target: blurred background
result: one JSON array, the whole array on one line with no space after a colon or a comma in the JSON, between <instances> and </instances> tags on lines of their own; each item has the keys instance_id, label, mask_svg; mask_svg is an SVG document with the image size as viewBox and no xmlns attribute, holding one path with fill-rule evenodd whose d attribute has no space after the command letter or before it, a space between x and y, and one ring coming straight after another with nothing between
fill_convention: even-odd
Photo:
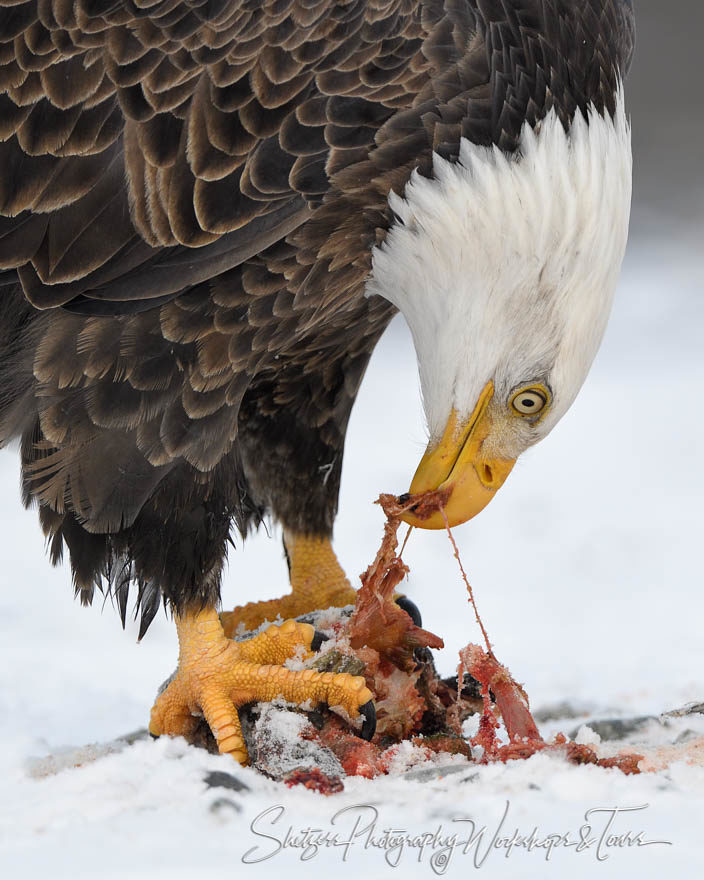
<instances>
[{"instance_id":1,"label":"blurred background","mask_svg":"<svg viewBox=\"0 0 704 880\"><path fill-rule=\"evenodd\" d=\"M704 76L702 70L702 34L704 30L704 4L697 0L634 0L637 19L637 47L627 87L628 104L633 124L634 168L634 196L631 232L633 246L649 238L655 239L655 244L665 238L688 239L691 244L704 244ZM700 274L700 292L704 287L704 280Z\"/></svg>"},{"instance_id":2,"label":"blurred background","mask_svg":"<svg viewBox=\"0 0 704 880\"><path fill-rule=\"evenodd\" d=\"M568 699L605 711L658 712L690 699L704 699L704 641L701 634L704 593L701 558L704 457L701 453L704 397L703 319L704 315L704 113L701 62L704 4L697 0L637 0L638 46L626 93L633 122L635 176L632 233L614 313L600 356L577 402L548 439L523 457L503 490L482 515L454 532L496 653L525 685L535 707ZM109 602L84 609L72 600L69 568L50 569L35 513L21 510L17 454L11 450L0 453L2 561L0 592L0 635L5 663L0 664L0 725L6 758L16 749L21 754L109 738L145 724L157 685L176 665L174 626L160 613L139 647L134 624L125 635ZM399 317L381 342L365 379L349 432L335 545L353 584L372 559L381 539L382 518L373 501L381 491L405 492L426 442L415 361L408 331ZM446 639L437 663L445 674L455 670L458 647L480 638L445 533L413 533L405 557L412 571L405 589L421 608L426 626ZM224 606L283 594L287 579L278 529L271 528L232 553L223 594Z\"/></svg>"}]
</instances>

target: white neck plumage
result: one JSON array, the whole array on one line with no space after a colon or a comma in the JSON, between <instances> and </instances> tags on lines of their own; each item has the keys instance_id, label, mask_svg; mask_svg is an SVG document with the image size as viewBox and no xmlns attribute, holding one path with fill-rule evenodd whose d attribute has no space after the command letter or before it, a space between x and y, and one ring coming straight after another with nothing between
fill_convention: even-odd
<instances>
[{"instance_id":1,"label":"white neck plumage","mask_svg":"<svg viewBox=\"0 0 704 880\"><path fill-rule=\"evenodd\" d=\"M586 376L604 332L626 244L631 198L631 168L630 129L620 91L615 116L603 118L592 108L586 121L579 112L567 134L553 111L535 130L525 125L517 153L511 155L462 140L459 161L453 164L435 156L433 180L414 174L401 196L392 193L388 201L398 220L375 252L366 294L383 296L401 309L410 327L417 352L425 409L432 438L441 432L453 407L461 413L471 411L482 387L493 378L497 395L508 394L519 382L544 378L554 393L553 407L542 428L543 436L568 408Z\"/></svg>"}]
</instances>

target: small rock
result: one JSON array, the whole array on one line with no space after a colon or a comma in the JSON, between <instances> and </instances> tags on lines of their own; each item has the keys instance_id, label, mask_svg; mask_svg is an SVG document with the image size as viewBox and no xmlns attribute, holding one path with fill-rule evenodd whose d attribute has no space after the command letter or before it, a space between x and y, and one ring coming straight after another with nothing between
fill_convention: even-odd
<instances>
[{"instance_id":1,"label":"small rock","mask_svg":"<svg viewBox=\"0 0 704 880\"><path fill-rule=\"evenodd\" d=\"M319 656L312 665L318 672L346 673L353 675L361 675L364 671L364 663L357 657L343 653L335 648Z\"/></svg>"},{"instance_id":2,"label":"small rock","mask_svg":"<svg viewBox=\"0 0 704 880\"><path fill-rule=\"evenodd\" d=\"M581 707L567 701L562 701L557 703L542 707L533 713L534 720L539 723L544 723L557 720L568 719L576 719L589 714L589 709Z\"/></svg>"},{"instance_id":3,"label":"small rock","mask_svg":"<svg viewBox=\"0 0 704 880\"><path fill-rule=\"evenodd\" d=\"M333 753L318 742L303 737L306 728L312 729L305 715L268 703L262 703L250 709L242 720L245 739L251 762L256 768L272 778L281 781L295 771L315 768L327 777L345 777L341 763Z\"/></svg>"},{"instance_id":4,"label":"small rock","mask_svg":"<svg viewBox=\"0 0 704 880\"><path fill-rule=\"evenodd\" d=\"M683 731L674 739L673 744L678 745L686 743L698 738L702 735L693 729L687 729Z\"/></svg>"},{"instance_id":5,"label":"small rock","mask_svg":"<svg viewBox=\"0 0 704 880\"><path fill-rule=\"evenodd\" d=\"M204 777L204 781L209 788L225 788L240 792L248 791L251 789L245 783L232 774L221 771L211 771Z\"/></svg>"},{"instance_id":6,"label":"small rock","mask_svg":"<svg viewBox=\"0 0 704 880\"><path fill-rule=\"evenodd\" d=\"M242 809L241 805L229 798L220 797L216 799L210 804L209 811L215 814L222 814L226 810L231 810L236 813L241 813Z\"/></svg>"},{"instance_id":7,"label":"small rock","mask_svg":"<svg viewBox=\"0 0 704 880\"><path fill-rule=\"evenodd\" d=\"M693 714L704 714L704 703L692 702L680 708L663 713L663 717L667 718L670 717L682 717Z\"/></svg>"},{"instance_id":8,"label":"small rock","mask_svg":"<svg viewBox=\"0 0 704 880\"><path fill-rule=\"evenodd\" d=\"M612 719L590 720L587 724L575 729L568 734L568 738L575 741L581 730L586 726L603 741L614 741L621 740L640 731L644 727L651 722L659 722L659 719L653 716L641 716L628 719Z\"/></svg>"},{"instance_id":9,"label":"small rock","mask_svg":"<svg viewBox=\"0 0 704 880\"><path fill-rule=\"evenodd\" d=\"M130 745L134 744L135 742L147 740L150 738L149 732L146 728L142 728L121 736L118 739Z\"/></svg>"},{"instance_id":10,"label":"small rock","mask_svg":"<svg viewBox=\"0 0 704 880\"><path fill-rule=\"evenodd\" d=\"M416 769L403 774L401 778L406 780L422 782L428 782L448 776L460 773L467 773L468 765L453 764L451 765L427 767Z\"/></svg>"}]
</instances>

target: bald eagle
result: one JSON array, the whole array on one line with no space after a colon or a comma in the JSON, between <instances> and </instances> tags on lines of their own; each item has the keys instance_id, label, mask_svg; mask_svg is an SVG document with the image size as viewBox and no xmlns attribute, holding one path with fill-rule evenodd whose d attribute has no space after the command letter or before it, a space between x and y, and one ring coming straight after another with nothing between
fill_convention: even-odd
<instances>
[{"instance_id":1,"label":"bald eagle","mask_svg":"<svg viewBox=\"0 0 704 880\"><path fill-rule=\"evenodd\" d=\"M162 601L174 612L180 643L179 670L151 711L151 733L184 734L204 714L222 752L247 761L236 708L255 699L322 700L373 724L373 697L362 678L287 669L283 661L316 638L311 626L290 620L242 643L230 639L234 629L351 601L355 596L330 547L348 419L374 345L398 309L410 326L417 354L430 443L410 486L413 492L444 488L451 525L470 519L495 495L520 453L546 435L568 409L585 378L605 328L627 238L631 185L630 130L622 90L634 43L632 3L619 0L0 0L0 443L20 437L24 501L36 505L54 564L68 551L76 592L88 604L97 589L111 591L124 621L130 588L134 586L143 635ZM221 573L232 526L245 535L267 512L282 523L292 594L218 615ZM409 523L438 528L438 514L423 521L408 511Z\"/></svg>"}]
</instances>

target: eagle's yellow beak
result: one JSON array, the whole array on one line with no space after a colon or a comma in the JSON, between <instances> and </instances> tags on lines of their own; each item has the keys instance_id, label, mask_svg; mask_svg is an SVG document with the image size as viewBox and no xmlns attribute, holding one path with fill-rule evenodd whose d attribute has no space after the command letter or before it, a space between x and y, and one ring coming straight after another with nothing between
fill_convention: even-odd
<instances>
[{"instance_id":1,"label":"eagle's yellow beak","mask_svg":"<svg viewBox=\"0 0 704 880\"><path fill-rule=\"evenodd\" d=\"M515 464L515 460L490 459L482 455L482 446L492 429L492 420L488 407L495 391L491 380L484 388L470 417L462 422L458 418L456 411L452 410L442 437L438 444L430 444L415 473L409 492L416 494L438 489L450 489L451 493L444 508L450 526L461 524L478 514L492 499L505 480ZM408 523L419 528L436 529L445 528L445 523L439 511L424 519L419 519L410 509L402 518Z\"/></svg>"}]
</instances>

